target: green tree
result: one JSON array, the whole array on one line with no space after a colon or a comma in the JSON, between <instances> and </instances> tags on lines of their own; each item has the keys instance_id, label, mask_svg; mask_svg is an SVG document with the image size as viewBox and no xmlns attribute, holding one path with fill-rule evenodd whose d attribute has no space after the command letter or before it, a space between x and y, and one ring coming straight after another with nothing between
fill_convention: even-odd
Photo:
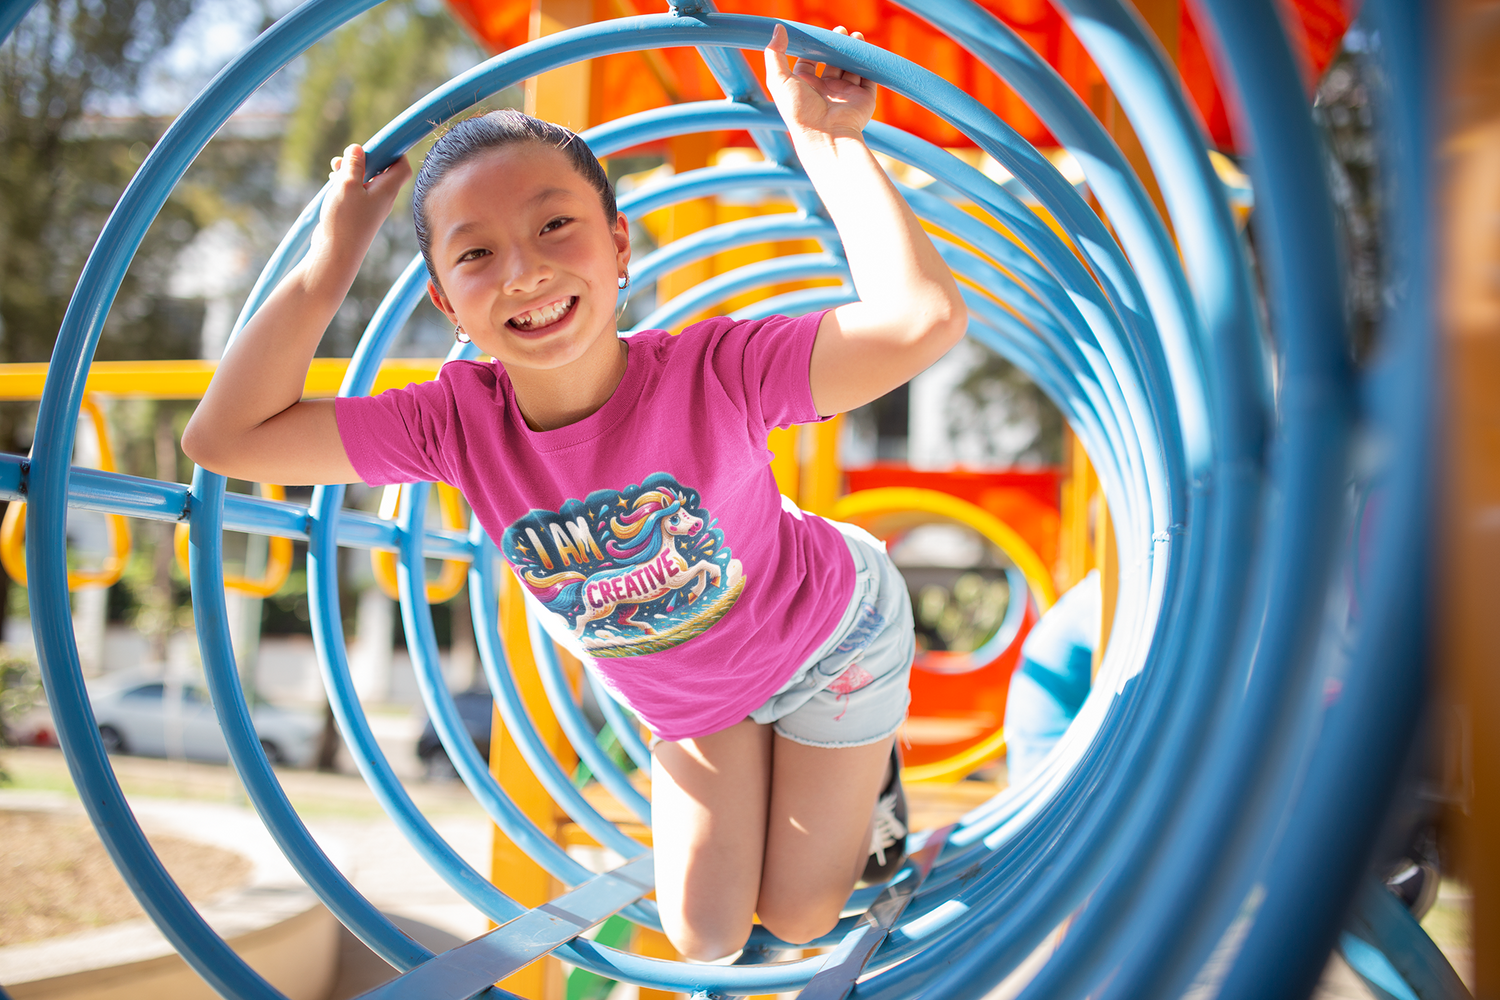
<instances>
[{"instance_id":1,"label":"green tree","mask_svg":"<svg viewBox=\"0 0 1500 1000\"><path fill-rule=\"evenodd\" d=\"M309 195L326 180L330 160L351 143L366 141L420 97L482 59L484 55L439 0L391 0L361 16L309 50L282 148L282 174L289 183L303 185ZM363 329L392 282L418 248L410 219L409 186L371 249L357 282L318 350L321 356L350 356ZM446 337L451 332L429 305L420 306L419 323ZM514 88L495 97L485 107L520 106L521 90ZM431 142L420 143L409 154L416 166Z\"/></svg>"},{"instance_id":2,"label":"green tree","mask_svg":"<svg viewBox=\"0 0 1500 1000\"><path fill-rule=\"evenodd\" d=\"M128 99L138 91L144 67L164 48L191 9L194 0L41 0L0 48L0 325L0 362L47 361L73 287L102 224L155 136L156 126L147 119L109 119L97 114L106 99ZM127 277L109 336L109 350L127 355L144 329L171 327L151 299L161 276L138 266ZM141 256L149 261L162 257L160 243L181 244L193 234L170 224L189 213L180 205L155 229ZM0 446L16 449L13 420L0 430Z\"/></svg>"},{"instance_id":3,"label":"green tree","mask_svg":"<svg viewBox=\"0 0 1500 1000\"><path fill-rule=\"evenodd\" d=\"M950 432L969 447L960 460L968 464L1002 467L1058 465L1062 460L1062 433L1065 421L1059 409L1034 382L1011 362L986 348L978 364L968 373L948 402L947 411Z\"/></svg>"},{"instance_id":4,"label":"green tree","mask_svg":"<svg viewBox=\"0 0 1500 1000\"><path fill-rule=\"evenodd\" d=\"M112 208L162 126L140 115L101 114L134 104L146 68L167 45L193 7L194 0L40 0L0 47L0 363L48 361L72 290L86 257ZM152 229L124 283L100 345L100 358L162 357L194 354L201 314L163 294L171 259L196 232L191 205L176 201ZM0 403L0 451L23 452L29 448L33 406ZM0 613L7 605L8 579L0 573Z\"/></svg>"},{"instance_id":5,"label":"green tree","mask_svg":"<svg viewBox=\"0 0 1500 1000\"><path fill-rule=\"evenodd\" d=\"M352 142L364 142L422 95L483 58L479 50L441 3L413 0L393 0L367 12L308 51L296 106L288 123L282 151L282 166L289 180L321 184L328 173L330 159Z\"/></svg>"},{"instance_id":6,"label":"green tree","mask_svg":"<svg viewBox=\"0 0 1500 1000\"><path fill-rule=\"evenodd\" d=\"M18 653L0 643L0 747L14 745L15 740L11 727L33 709L44 702L44 694L39 671L35 659ZM0 786L9 783L11 777L0 762Z\"/></svg>"}]
</instances>

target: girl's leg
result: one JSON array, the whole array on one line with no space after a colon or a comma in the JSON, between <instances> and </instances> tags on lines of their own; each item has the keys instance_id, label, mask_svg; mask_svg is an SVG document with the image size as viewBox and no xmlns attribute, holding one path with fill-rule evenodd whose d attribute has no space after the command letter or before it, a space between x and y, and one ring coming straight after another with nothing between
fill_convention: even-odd
<instances>
[{"instance_id":1,"label":"girl's leg","mask_svg":"<svg viewBox=\"0 0 1500 1000\"><path fill-rule=\"evenodd\" d=\"M875 802L884 783L894 737L859 747L824 748L807 746L777 735L773 745L770 805L764 861L757 909L761 922L775 935L793 944L808 941L832 929L867 861Z\"/></svg>"},{"instance_id":2,"label":"girl's leg","mask_svg":"<svg viewBox=\"0 0 1500 1000\"><path fill-rule=\"evenodd\" d=\"M748 936L760 889L771 775L771 728L747 720L700 739L658 743L653 753L652 806L657 898L665 931L677 949L689 958L712 961L740 949Z\"/></svg>"}]
</instances>

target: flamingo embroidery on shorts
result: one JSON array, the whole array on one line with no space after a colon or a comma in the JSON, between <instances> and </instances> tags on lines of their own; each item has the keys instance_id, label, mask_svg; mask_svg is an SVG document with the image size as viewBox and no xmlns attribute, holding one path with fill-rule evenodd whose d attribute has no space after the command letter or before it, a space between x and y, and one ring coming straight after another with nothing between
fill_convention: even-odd
<instances>
[{"instance_id":1,"label":"flamingo embroidery on shorts","mask_svg":"<svg viewBox=\"0 0 1500 1000\"><path fill-rule=\"evenodd\" d=\"M852 693L865 687L875 679L857 663L849 666L828 686L828 690L835 693L835 700L844 702L843 708L833 721L838 721L842 719L847 710L849 697Z\"/></svg>"}]
</instances>

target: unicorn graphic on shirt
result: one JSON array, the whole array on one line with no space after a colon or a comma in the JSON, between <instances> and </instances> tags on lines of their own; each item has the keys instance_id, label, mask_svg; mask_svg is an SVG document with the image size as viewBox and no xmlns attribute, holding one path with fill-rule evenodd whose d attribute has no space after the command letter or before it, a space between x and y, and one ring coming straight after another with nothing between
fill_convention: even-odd
<instances>
[{"instance_id":1,"label":"unicorn graphic on shirt","mask_svg":"<svg viewBox=\"0 0 1500 1000\"><path fill-rule=\"evenodd\" d=\"M556 511L533 510L506 529L503 551L529 589L548 610L560 616L587 652L597 656L639 655L672 647L702 632L723 617L744 589L744 573L708 512L699 507L697 492L682 486L668 473L657 473L622 490L596 490L583 501L569 500Z\"/></svg>"}]
</instances>

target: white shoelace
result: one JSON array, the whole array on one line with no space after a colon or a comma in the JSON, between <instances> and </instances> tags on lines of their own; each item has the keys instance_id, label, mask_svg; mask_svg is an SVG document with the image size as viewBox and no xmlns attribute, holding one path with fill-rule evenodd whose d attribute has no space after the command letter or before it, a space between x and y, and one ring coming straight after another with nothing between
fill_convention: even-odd
<instances>
[{"instance_id":1,"label":"white shoelace","mask_svg":"<svg viewBox=\"0 0 1500 1000\"><path fill-rule=\"evenodd\" d=\"M898 798L898 791L893 791L878 799L874 813L871 844L869 853L876 856L878 864L884 865L886 861L885 850L901 841L908 833L907 829L895 813L895 808Z\"/></svg>"}]
</instances>

